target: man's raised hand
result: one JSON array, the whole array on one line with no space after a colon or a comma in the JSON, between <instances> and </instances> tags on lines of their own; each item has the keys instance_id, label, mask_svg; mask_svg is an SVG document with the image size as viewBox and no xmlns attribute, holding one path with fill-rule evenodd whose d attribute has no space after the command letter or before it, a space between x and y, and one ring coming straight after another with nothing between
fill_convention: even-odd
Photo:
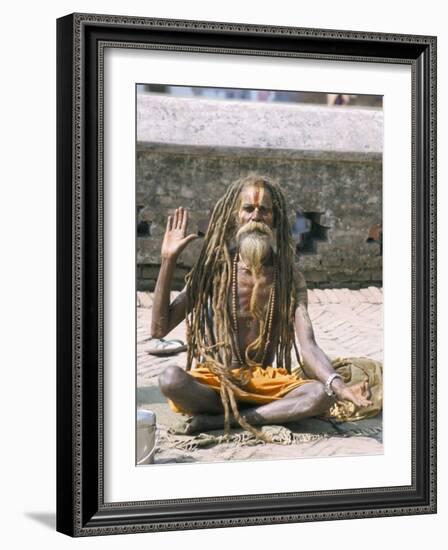
<instances>
[{"instance_id":1,"label":"man's raised hand","mask_svg":"<svg viewBox=\"0 0 448 550\"><path fill-rule=\"evenodd\" d=\"M190 242L199 236L195 234L186 235L188 220L188 211L180 206L175 211L174 215L168 216L165 234L162 244L161 253L162 258L171 259L176 259L188 244Z\"/></svg>"}]
</instances>

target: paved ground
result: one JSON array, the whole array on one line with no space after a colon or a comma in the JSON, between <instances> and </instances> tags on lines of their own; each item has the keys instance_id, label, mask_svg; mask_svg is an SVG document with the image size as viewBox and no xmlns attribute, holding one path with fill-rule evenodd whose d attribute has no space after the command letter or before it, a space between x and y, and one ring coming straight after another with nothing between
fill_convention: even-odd
<instances>
[{"instance_id":1,"label":"paved ground","mask_svg":"<svg viewBox=\"0 0 448 550\"><path fill-rule=\"evenodd\" d=\"M152 299L150 293L138 293L137 324L137 407L151 409L156 413L160 439L155 462L165 462L219 461L231 459L284 458L314 456L339 456L382 453L381 432L382 426L381 417L347 425L338 424L325 427L316 420L295 427L295 432L305 432L312 435L300 443L288 446L270 445L245 446L233 443L223 443L207 448L180 449L166 438L167 428L178 422L181 416L171 412L157 385L157 378L167 365L185 366L186 352L162 359L148 354ZM356 291L344 289L309 290L309 311L318 343L330 358L342 356L365 356L382 361L383 344L382 329L382 290L372 287ZM165 338L185 339L185 327L182 323ZM323 430L327 433L324 439L320 434ZM172 299L177 294L173 292Z\"/></svg>"}]
</instances>

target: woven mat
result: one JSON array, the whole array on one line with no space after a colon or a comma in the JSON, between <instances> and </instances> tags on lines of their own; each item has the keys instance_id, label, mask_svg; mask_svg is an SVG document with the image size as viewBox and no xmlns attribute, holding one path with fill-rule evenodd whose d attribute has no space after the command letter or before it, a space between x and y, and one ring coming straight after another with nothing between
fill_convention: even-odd
<instances>
[{"instance_id":1,"label":"woven mat","mask_svg":"<svg viewBox=\"0 0 448 550\"><path fill-rule=\"evenodd\" d=\"M311 419L297 423L292 423L287 426L272 425L264 426L260 429L269 435L272 442L281 445L296 445L333 437L354 437L359 436L370 437L382 442L382 420L380 415L377 417L357 422L338 422L316 419ZM259 440L251 433L242 429L234 429L227 437L221 429L192 435L175 434L171 430L159 429L157 449L176 449L190 451L208 448L222 444L230 444L243 447L250 446L267 445L264 441Z\"/></svg>"}]
</instances>

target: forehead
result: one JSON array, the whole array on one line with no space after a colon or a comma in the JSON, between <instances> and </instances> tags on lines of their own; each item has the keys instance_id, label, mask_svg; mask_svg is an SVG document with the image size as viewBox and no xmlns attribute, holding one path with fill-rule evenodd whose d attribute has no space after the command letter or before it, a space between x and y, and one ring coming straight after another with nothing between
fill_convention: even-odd
<instances>
[{"instance_id":1,"label":"forehead","mask_svg":"<svg viewBox=\"0 0 448 550\"><path fill-rule=\"evenodd\" d=\"M272 207L272 199L269 190L265 188L263 184L255 185L250 185L242 189L240 194L241 204L246 204L263 205L268 207Z\"/></svg>"}]
</instances>

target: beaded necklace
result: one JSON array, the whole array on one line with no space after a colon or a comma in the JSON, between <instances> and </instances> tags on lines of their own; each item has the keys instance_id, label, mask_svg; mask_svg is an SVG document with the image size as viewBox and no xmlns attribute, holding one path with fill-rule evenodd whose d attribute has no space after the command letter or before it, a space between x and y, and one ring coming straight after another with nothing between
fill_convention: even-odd
<instances>
[{"instance_id":1,"label":"beaded necklace","mask_svg":"<svg viewBox=\"0 0 448 550\"><path fill-rule=\"evenodd\" d=\"M236 253L233 260L232 287L232 317L235 336L235 348L238 361L241 365L245 364L240 353L238 321L237 316L237 266L239 255L240 254ZM267 351L271 342L273 318L275 309L276 295L277 267L275 264L274 273L274 278L270 293L266 316L267 320L265 324L266 328L265 332L266 337L261 365L263 365L266 357Z\"/></svg>"}]
</instances>

